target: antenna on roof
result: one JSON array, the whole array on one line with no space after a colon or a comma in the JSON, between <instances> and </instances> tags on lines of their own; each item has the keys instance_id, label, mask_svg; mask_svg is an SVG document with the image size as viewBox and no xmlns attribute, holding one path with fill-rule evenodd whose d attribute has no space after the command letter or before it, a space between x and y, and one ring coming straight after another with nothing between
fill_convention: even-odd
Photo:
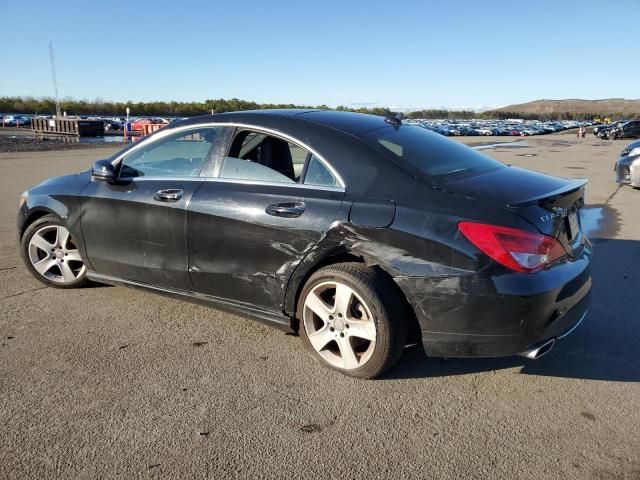
<instances>
[{"instance_id":1,"label":"antenna on roof","mask_svg":"<svg viewBox=\"0 0 640 480\"><path fill-rule=\"evenodd\" d=\"M391 114L393 115L388 116L385 118L385 122L389 123L395 126L400 126L402 123L403 114L402 112L398 112L394 114L396 115Z\"/></svg>"},{"instance_id":2,"label":"antenna on roof","mask_svg":"<svg viewBox=\"0 0 640 480\"><path fill-rule=\"evenodd\" d=\"M56 117L60 119L61 115L60 106L58 94L58 89L56 75L54 56L52 42L51 40L49 43L49 49L51 65L52 78L53 82L55 96L56 110Z\"/></svg>"}]
</instances>

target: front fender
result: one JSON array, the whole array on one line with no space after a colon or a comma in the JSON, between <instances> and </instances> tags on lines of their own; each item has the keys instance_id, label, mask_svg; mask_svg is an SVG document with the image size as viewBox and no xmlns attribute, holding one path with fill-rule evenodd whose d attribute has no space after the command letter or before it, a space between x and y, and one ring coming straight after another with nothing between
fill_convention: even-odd
<instances>
[{"instance_id":1,"label":"front fender","mask_svg":"<svg viewBox=\"0 0 640 480\"><path fill-rule=\"evenodd\" d=\"M53 214L61 219L76 241L78 248L83 259L87 258L82 232L80 227L81 209L79 194L82 189L90 180L90 171L50 179L24 193L25 199L20 206L17 216L17 236L19 242L25 230L34 220L48 214Z\"/></svg>"}]
</instances>

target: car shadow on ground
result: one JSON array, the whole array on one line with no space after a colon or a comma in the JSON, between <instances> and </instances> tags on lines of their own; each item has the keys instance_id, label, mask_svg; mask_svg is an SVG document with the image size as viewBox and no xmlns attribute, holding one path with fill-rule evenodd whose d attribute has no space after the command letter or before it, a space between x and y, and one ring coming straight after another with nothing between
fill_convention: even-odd
<instances>
[{"instance_id":1,"label":"car shadow on ground","mask_svg":"<svg viewBox=\"0 0 640 480\"><path fill-rule=\"evenodd\" d=\"M81 288L85 289L104 288L114 287L113 286L113 285L95 282L96 281L89 281Z\"/></svg>"},{"instance_id":2,"label":"car shadow on ground","mask_svg":"<svg viewBox=\"0 0 640 480\"><path fill-rule=\"evenodd\" d=\"M419 346L406 349L397 366L385 375L384 379L437 377L468 374L519 367L522 374L606 381L640 382L640 241L597 238L592 241L594 245L592 300L588 315L580 326L569 336L557 342L552 351L538 360L530 360L519 357L511 357L491 359L448 359L426 358L423 349Z\"/></svg>"}]
</instances>

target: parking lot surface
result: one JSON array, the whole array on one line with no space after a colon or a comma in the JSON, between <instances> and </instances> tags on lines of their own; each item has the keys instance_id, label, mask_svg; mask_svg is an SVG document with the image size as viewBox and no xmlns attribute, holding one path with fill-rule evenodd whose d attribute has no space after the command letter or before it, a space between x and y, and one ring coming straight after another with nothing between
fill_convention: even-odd
<instances>
[{"instance_id":1,"label":"parking lot surface","mask_svg":"<svg viewBox=\"0 0 640 480\"><path fill-rule=\"evenodd\" d=\"M525 139L527 146L494 148L483 151L501 161L565 177L588 177L586 224L594 244L592 307L584 324L541 359L427 359L419 348L408 348L397 366L379 381L355 380L328 370L306 356L298 338L236 315L139 290L107 286L65 291L46 288L27 273L18 254L14 221L20 192L46 178L84 169L116 150L102 149L0 154L0 409L0 478L433 478L640 479L640 316L638 309L640 283L640 190L617 187L613 180L613 163L625 143L559 134ZM484 140L473 136L459 140L475 145Z\"/></svg>"}]
</instances>

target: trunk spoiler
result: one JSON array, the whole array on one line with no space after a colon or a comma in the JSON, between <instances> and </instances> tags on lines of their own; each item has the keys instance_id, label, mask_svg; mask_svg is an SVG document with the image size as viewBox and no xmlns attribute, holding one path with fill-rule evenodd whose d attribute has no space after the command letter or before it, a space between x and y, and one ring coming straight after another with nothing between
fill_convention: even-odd
<instances>
[{"instance_id":1,"label":"trunk spoiler","mask_svg":"<svg viewBox=\"0 0 640 480\"><path fill-rule=\"evenodd\" d=\"M549 192L513 202L509 202L508 207L520 207L536 203L545 200L545 203L554 201L558 197L564 196L577 190L585 186L590 181L587 179L575 179L567 182L564 186Z\"/></svg>"}]
</instances>

